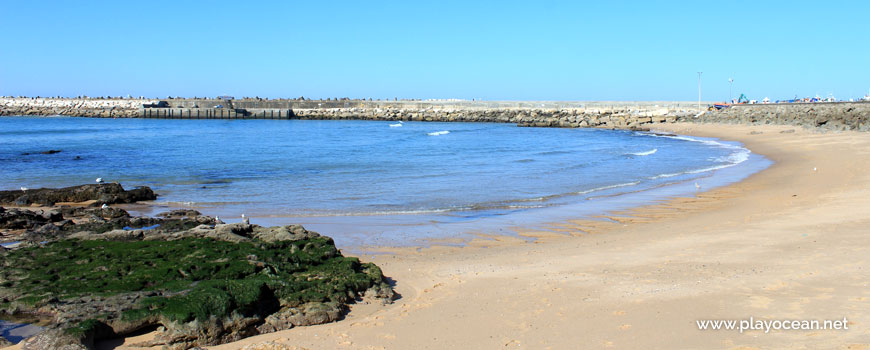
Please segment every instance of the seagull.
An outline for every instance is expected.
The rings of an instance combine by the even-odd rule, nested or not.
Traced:
[[[100,177],[101,178],[96,178],[96,183],[103,183],[103,179]]]
[[[696,182],[695,181],[694,185],[697,191],[698,190],[699,190],[701,186]]]
[[[245,214],[241,214],[242,220],[243,218],[243,223],[246,224],[250,224],[250,220],[247,218],[246,218]]]
[[[22,187],[24,186],[20,187],[20,188],[22,192],[25,192],[29,189],[26,187]]]
[[[110,207],[106,204],[103,204],[101,207],[101,209],[106,209]]]
[[[220,219],[217,215],[215,218],[215,223],[218,224],[220,223]]]

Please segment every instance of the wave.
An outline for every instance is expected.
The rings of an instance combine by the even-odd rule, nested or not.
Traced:
[[[400,123],[401,124],[389,124],[389,127],[393,128],[396,127],[401,127],[404,125]]]
[[[570,154],[573,152],[561,150],[555,150],[553,151],[546,151],[537,153],[537,155],[545,155],[543,156],[550,155],[557,155],[566,154]]]
[[[724,164],[705,168],[689,170],[684,172],[672,173],[661,174],[653,176],[647,178],[652,180],[656,179],[673,177],[683,175],[695,174],[713,171],[731,167],[736,165],[740,163],[731,163],[727,164]]]
[[[653,137],[666,138],[691,142],[695,142],[724,149],[733,150],[729,155],[717,158],[714,161],[725,164],[718,165],[699,169],[695,169],[676,173],[671,173],[661,174],[649,177],[647,179],[655,179],[672,177],[681,175],[702,173],[726,168],[735,166],[748,160],[752,152],[748,148],[712,140],[699,139],[687,136],[666,134],[646,133],[642,133],[642,135]]]
[[[191,201],[171,201],[160,202],[156,203],[158,204],[170,206],[193,207],[219,207],[223,206],[236,205],[255,204],[255,202],[245,201],[203,201],[199,202]]]
[[[657,152],[657,149],[653,149],[648,151],[643,152],[629,153],[627,153],[627,155],[640,156],[644,156],[651,155]]]
[[[531,202],[543,202],[562,197],[581,195],[623,187],[634,186],[640,184],[640,180],[632,182],[603,186],[581,191],[551,195],[542,197],[500,201],[479,203],[468,205],[445,208],[409,209],[365,211],[345,212],[321,212],[317,211],[285,214],[290,217],[334,217],[357,216],[377,216],[400,215],[441,214],[456,212],[495,210],[501,209],[505,210],[532,209],[548,207],[553,204],[521,204]]]
[[[541,202],[563,197],[577,195],[581,195],[612,189],[623,187],[633,186],[637,185],[641,183],[640,181],[632,181],[634,182],[621,183],[612,185],[608,185],[590,189],[573,192],[558,194],[540,197],[515,200],[515,202]]]
[[[634,186],[640,184],[640,181],[633,181],[635,182],[631,182],[611,185],[600,187],[582,191],[572,193],[579,195],[611,189],[630,186]]]
[[[430,214],[446,213],[447,212],[459,210],[468,210],[468,208],[452,208],[448,209],[429,209],[407,210],[395,210],[371,211],[349,212],[324,212],[292,213],[285,215],[289,217],[334,217],[357,216],[376,216],[399,215]]]
[[[450,131],[444,130],[443,131],[439,131],[427,133],[427,135],[432,136],[436,136],[445,135],[450,133]]]

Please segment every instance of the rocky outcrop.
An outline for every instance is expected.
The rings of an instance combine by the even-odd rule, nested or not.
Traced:
[[[13,249],[0,249],[0,312],[15,315],[28,315],[48,319],[49,325],[43,332],[22,342],[25,350],[65,349],[74,350],[92,349],[95,340],[125,335],[145,329],[157,329],[156,338],[138,346],[157,346],[180,350],[235,341],[249,336],[297,327],[335,321],[348,311],[347,304],[354,301],[389,303],[395,294],[377,266],[342,256],[331,239],[297,225],[266,227],[244,223],[226,224],[193,210],[178,210],[160,214],[156,217],[131,217],[125,210],[109,208],[62,208],[54,211],[0,210],[34,221],[25,232],[28,242]],[[54,226],[53,236],[44,234],[46,226]]]
[[[63,217],[62,213],[58,210],[54,209],[33,211],[29,210],[12,208],[8,209],[0,207],[0,230],[32,230],[47,224],[62,221]]]
[[[23,341],[22,344],[22,350],[46,350],[50,349],[57,350],[89,350],[93,349],[93,338],[83,337],[79,335],[70,334],[59,328],[53,328],[45,330],[34,336]]]
[[[130,190],[124,190],[120,184],[114,183],[105,183],[103,184],[92,184],[55,189],[51,188],[27,189],[4,191],[0,191],[0,205],[27,206],[34,204],[49,206],[63,202],[83,202],[94,201],[90,206],[100,206],[104,204],[131,203],[148,200],[155,200],[158,196],[148,187],[140,187]]]
[[[703,123],[721,123],[750,125],[761,124],[790,125],[807,128],[831,131],[870,131],[870,102],[846,102],[842,103],[811,103],[789,104],[765,104],[737,105],[718,111],[707,112],[697,118],[691,117],[681,117],[680,121]]]

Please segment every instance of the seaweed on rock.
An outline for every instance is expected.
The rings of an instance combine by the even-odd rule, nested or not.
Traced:
[[[111,241],[107,240],[64,240],[0,252],[0,312],[53,315],[55,324],[64,331],[62,336],[78,339],[85,349],[96,338],[125,334],[150,327],[162,326],[162,331],[149,346],[161,344],[180,349],[204,345],[212,345],[240,339],[246,336],[304,325],[334,321],[346,310],[346,304],[367,294],[389,300],[393,293],[378,267],[370,263],[362,263],[356,258],[342,256],[330,238],[311,233],[300,239],[267,241],[256,239],[238,242],[192,237],[170,240]],[[43,332],[57,337],[58,332]],[[39,344],[40,338],[28,343]]]

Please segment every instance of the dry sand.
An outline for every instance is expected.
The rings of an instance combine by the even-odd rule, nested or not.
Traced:
[[[805,130],[782,134],[791,127],[677,124],[664,127],[663,131],[741,141],[752,150],[777,162],[773,166],[739,183],[700,194],[622,213],[611,213],[616,222],[588,220],[554,223],[551,231],[523,233],[541,236],[535,243],[499,236],[476,240],[465,248],[437,247],[422,250],[404,249],[390,254],[362,257],[381,265],[385,274],[394,279],[401,298],[391,306],[355,305],[345,320],[330,324],[299,328],[249,338],[236,343],[208,347],[214,350],[238,349],[255,343],[272,342],[310,349],[714,349],[870,349],[870,147],[870,133],[817,133]],[[749,332],[698,330],[696,319],[746,319],[750,317],[769,319],[849,319],[848,330],[790,330]]]

